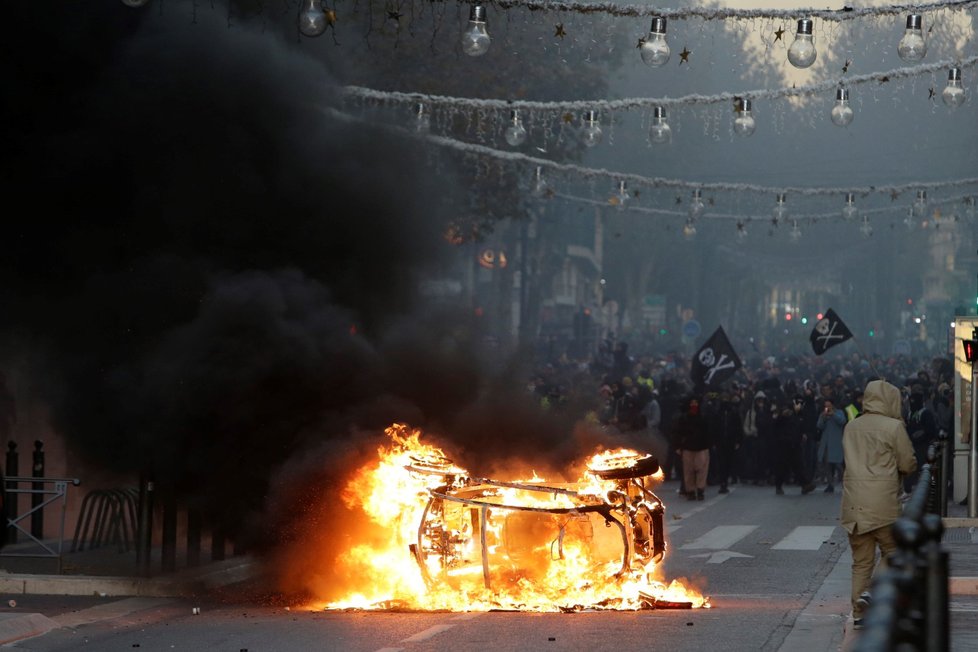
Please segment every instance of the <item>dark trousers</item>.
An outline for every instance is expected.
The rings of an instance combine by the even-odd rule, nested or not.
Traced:
[[[776,458],[774,462],[775,468],[775,485],[780,488],[787,479],[793,475],[799,484],[804,485],[810,483],[810,478],[806,473],[803,457],[803,449],[801,440],[792,440],[778,439],[774,451]]]

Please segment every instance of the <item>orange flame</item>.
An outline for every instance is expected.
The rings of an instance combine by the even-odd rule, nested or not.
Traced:
[[[652,457],[624,449],[598,453],[587,460],[587,469],[575,483],[549,483],[535,474],[531,480],[505,482],[474,477],[448,459],[440,448],[421,441],[421,432],[396,423],[385,431],[393,443],[379,448],[377,461],[361,468],[341,495],[348,508],[361,511],[384,535],[351,542],[334,562],[356,580],[356,588],[341,600],[315,605],[330,609],[399,609],[477,611],[494,609],[548,611],[591,609],[645,609],[659,606],[710,607],[708,598],[679,582],[664,583],[656,569],[665,549],[661,531],[656,539],[654,527],[662,528],[663,507],[649,486],[663,477]]]

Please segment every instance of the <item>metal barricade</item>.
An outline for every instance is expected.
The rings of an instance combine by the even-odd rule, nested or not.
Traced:
[[[70,486],[81,484],[79,479],[27,477],[6,477],[8,495],[30,494],[32,498],[30,509],[21,514],[14,515],[7,518],[7,527],[16,529],[17,533],[26,537],[23,544],[18,544],[18,549],[26,549],[28,552],[15,552],[8,550],[0,552],[0,556],[11,557],[54,558],[58,559],[58,573],[62,571],[62,561],[68,490]],[[60,525],[57,539],[53,542],[45,542],[43,532],[39,532],[31,526],[38,521],[38,516],[47,507],[60,501],[61,505]],[[32,548],[26,541],[34,542]]]
[[[87,542],[89,550],[107,545],[116,544],[120,553],[128,552],[134,541],[137,527],[136,518],[138,490],[134,488],[121,488],[123,489],[94,490],[87,493],[81,505],[70,552],[84,551]]]

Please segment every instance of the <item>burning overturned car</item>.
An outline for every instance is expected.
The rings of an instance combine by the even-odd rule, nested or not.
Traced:
[[[448,459],[440,449],[420,442],[420,433],[397,424],[387,430],[394,446],[381,448],[379,465],[362,469],[343,495],[349,506],[362,508],[377,523],[386,523],[389,536],[352,546],[338,561],[363,580],[346,600],[328,603],[327,608],[398,608],[470,610],[505,609],[547,611],[551,610],[687,608],[709,606],[706,598],[676,581],[668,585],[657,578],[657,566],[666,552],[663,503],[651,490],[660,477],[658,461],[651,455],[623,449],[598,453],[590,458],[577,482],[549,482],[541,478],[506,481],[474,476]]]

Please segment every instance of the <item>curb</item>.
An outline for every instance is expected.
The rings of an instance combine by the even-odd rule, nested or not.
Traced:
[[[226,564],[219,568],[196,569],[192,574],[151,578],[107,576],[17,574],[0,574],[0,594],[95,595],[102,597],[181,597],[245,581],[253,577],[258,569],[258,565],[248,558]]]
[[[0,645],[43,634],[59,627],[58,623],[39,613],[20,614],[0,613]]]

